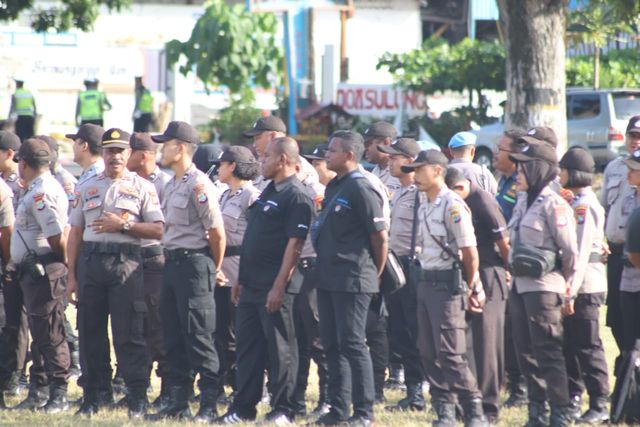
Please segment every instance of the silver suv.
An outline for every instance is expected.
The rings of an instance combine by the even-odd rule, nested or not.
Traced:
[[[624,142],[626,125],[630,117],[640,113],[640,89],[605,89],[597,90],[582,88],[568,88],[566,95],[568,139],[568,146],[578,145],[590,150],[598,166],[603,166],[616,157],[625,152]],[[492,152],[503,132],[504,128],[503,123],[495,123],[481,128],[473,132],[478,136],[475,159],[477,163],[491,167]]]

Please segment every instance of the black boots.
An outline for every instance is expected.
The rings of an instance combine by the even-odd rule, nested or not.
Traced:
[[[192,415],[189,406],[189,402],[190,388],[192,391],[192,387],[182,386],[172,386],[169,391],[170,397],[168,406],[162,410],[154,414],[146,414],[145,419],[152,421],[160,421],[168,418],[179,419],[191,419]]]
[[[488,427],[489,423],[484,415],[482,404],[482,399],[478,398],[470,399],[462,403],[464,411],[464,427]]]
[[[433,402],[433,406],[437,416],[437,418],[432,424],[433,427],[456,427],[455,404],[451,403]]]
[[[200,423],[205,423],[209,424],[213,422],[217,417],[217,391],[215,387],[214,388],[200,389],[200,406],[198,412],[193,420]]]
[[[422,388],[422,384],[407,384],[407,388],[406,397],[400,400],[396,405],[388,406],[385,409],[389,411],[423,411],[425,408],[425,401],[423,395]]]
[[[600,424],[608,422],[609,418],[609,413],[607,407],[607,399],[602,397],[590,399],[589,409],[576,421],[580,424]]]
[[[528,397],[527,388],[523,378],[521,377],[517,377],[515,378],[510,378],[509,385],[509,396],[503,405],[505,408],[520,407],[527,405],[528,401]]]
[[[548,424],[547,410],[546,406],[544,402],[540,402],[530,401],[528,405],[528,420],[525,427],[546,427]]]
[[[551,406],[551,414],[549,423],[549,427],[566,427],[572,425],[574,421],[574,411],[571,405],[562,407],[556,406]]]
[[[49,387],[46,385],[37,385],[33,382],[29,387],[28,395],[25,399],[12,409],[19,410],[37,410],[45,406],[49,398]]]
[[[146,414],[148,403],[146,392],[147,386],[128,387],[127,401],[128,413],[129,418],[136,419],[142,419]]]
[[[164,409],[169,405],[170,401],[170,396],[169,389],[167,381],[163,380],[162,379],[160,393],[158,397],[151,403],[151,407],[156,411],[160,411]]]
[[[69,404],[67,398],[67,384],[57,384],[51,386],[49,393],[49,398],[42,410],[48,414],[55,414],[69,410]]]

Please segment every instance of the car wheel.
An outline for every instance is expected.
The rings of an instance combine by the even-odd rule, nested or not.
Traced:
[[[474,159],[474,162],[482,166],[482,165],[493,171],[492,164],[492,157],[493,157],[492,153],[489,149],[485,148],[479,148],[476,152]]]

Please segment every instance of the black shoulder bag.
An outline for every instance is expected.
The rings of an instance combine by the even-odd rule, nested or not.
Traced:
[[[515,232],[515,240],[512,247],[512,258],[510,268],[515,277],[523,277],[540,278],[552,271],[556,268],[556,254],[555,252],[530,246],[523,245],[520,240],[520,226],[521,218],[516,227]]]

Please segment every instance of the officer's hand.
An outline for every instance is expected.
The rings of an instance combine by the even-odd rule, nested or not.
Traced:
[[[77,289],[77,282],[75,277],[68,276],[67,280],[67,284],[66,291],[68,302],[74,305],[77,305],[77,300],[75,296]]]
[[[224,273],[220,270],[219,269],[216,273],[216,285],[218,286],[222,286],[228,282],[228,279]]]
[[[282,306],[283,301],[284,297],[284,287],[280,287],[273,285],[267,296],[267,301],[265,306],[267,310],[267,312],[272,313],[277,312]]]
[[[511,274],[507,269],[505,272],[506,283],[508,288],[512,287],[511,286],[512,281],[511,283],[512,278]]]
[[[486,300],[486,297],[483,286],[479,279],[474,282],[474,283],[469,295],[468,296],[468,311],[472,313],[482,313]]]
[[[565,300],[564,304],[562,308],[562,315],[565,316],[570,316],[574,314],[575,312],[574,306],[574,302],[575,300],[571,298],[565,298]]]
[[[238,305],[240,295],[242,292],[243,286],[237,283],[232,286],[231,293],[231,301],[235,307]]]
[[[124,219],[117,215],[113,213],[109,212],[104,212],[102,216],[92,222],[91,226],[96,233],[117,233],[121,231],[123,227]]]

